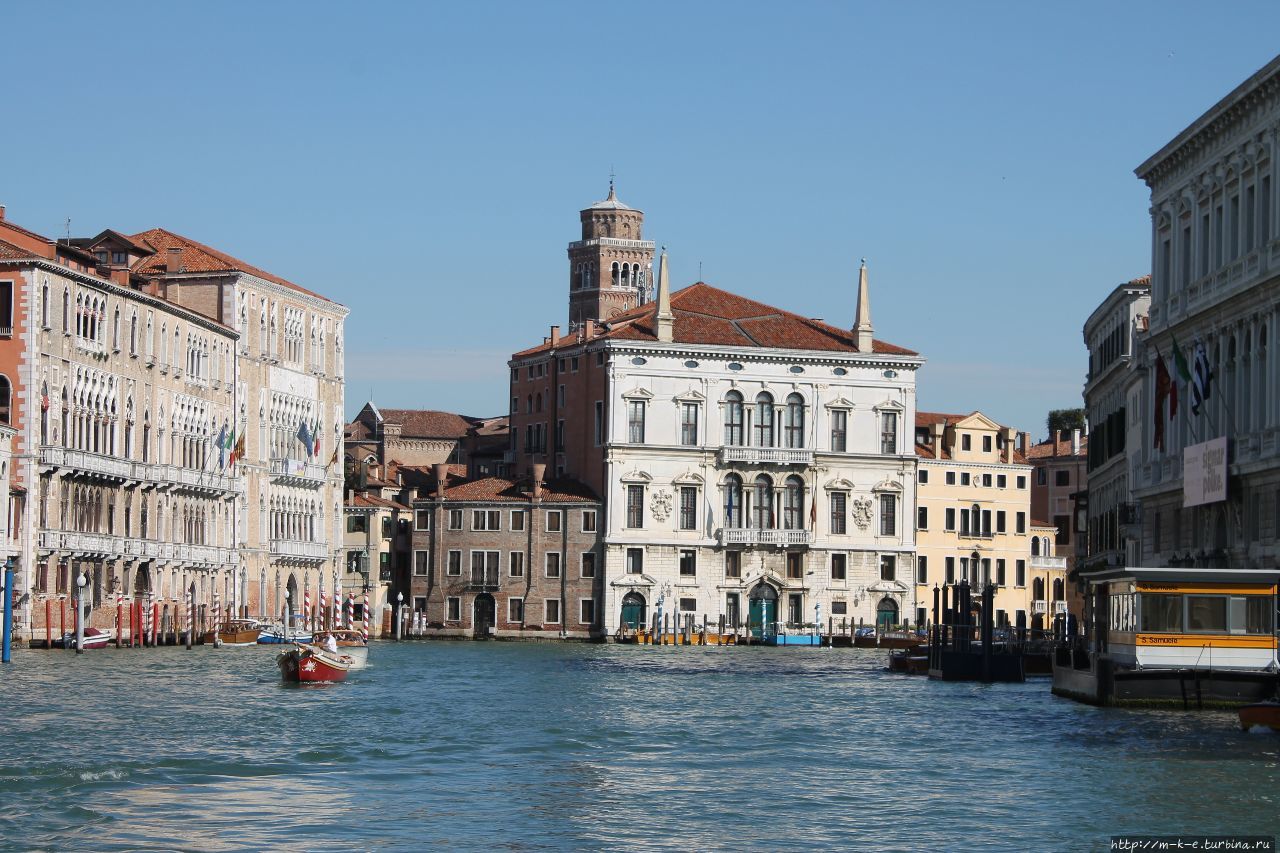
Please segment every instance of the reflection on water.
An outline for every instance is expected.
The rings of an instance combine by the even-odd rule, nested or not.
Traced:
[[[0,761],[0,847],[60,849],[307,850],[463,848],[571,849],[1099,849],[1112,833],[1275,833],[1280,736],[1237,732],[1230,713],[1107,712],[1052,698],[1045,683],[987,686],[937,683],[883,673],[882,654],[861,650],[612,647],[434,642],[375,646],[370,667],[325,690],[283,688],[271,649],[109,650],[81,655],[23,650],[0,676],[6,708],[6,748]]]

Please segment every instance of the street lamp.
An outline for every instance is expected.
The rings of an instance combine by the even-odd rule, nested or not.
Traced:
[[[403,592],[398,592],[397,595],[397,640],[402,639],[404,634],[404,618],[403,603],[404,597]]]
[[[84,632],[84,625],[85,617],[83,604],[84,600],[84,591],[87,584],[88,580],[83,570],[76,579],[77,590],[76,605],[76,653],[81,654],[83,650]]]
[[[288,642],[291,631],[291,616],[290,593],[287,587],[284,591],[285,608],[284,621],[284,642]]]

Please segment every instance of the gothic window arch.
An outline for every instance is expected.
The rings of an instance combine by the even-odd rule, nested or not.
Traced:
[[[64,286],[62,302],[62,324],[64,334],[69,334],[71,330],[70,321],[71,323],[71,308],[69,288]]]
[[[611,265],[611,279],[613,287],[621,287],[621,272],[619,263],[615,261]]]

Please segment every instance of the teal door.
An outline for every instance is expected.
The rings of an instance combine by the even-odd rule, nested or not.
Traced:
[[[777,591],[770,586],[762,584],[751,591],[748,622],[752,636],[756,638],[770,637],[776,635],[777,605]]]
[[[877,610],[877,627],[879,631],[883,632],[891,629],[898,624],[898,608],[896,602],[889,598],[883,598],[879,604]]]
[[[645,623],[645,599],[635,592],[626,594],[622,602],[621,625],[634,630],[643,627]]]

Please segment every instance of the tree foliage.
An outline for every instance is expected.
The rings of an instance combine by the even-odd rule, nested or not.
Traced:
[[[1065,431],[1069,432],[1074,429],[1085,430],[1085,410],[1081,408],[1073,408],[1071,409],[1059,409],[1049,411],[1047,418],[1047,428],[1051,438],[1057,435],[1058,431]]]

